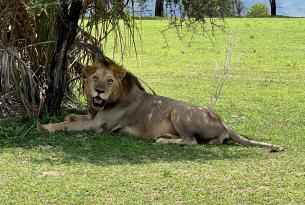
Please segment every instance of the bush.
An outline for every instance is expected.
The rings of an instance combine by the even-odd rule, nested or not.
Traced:
[[[269,10],[267,6],[263,3],[257,3],[253,5],[247,13],[247,16],[252,17],[265,17],[269,16]]]

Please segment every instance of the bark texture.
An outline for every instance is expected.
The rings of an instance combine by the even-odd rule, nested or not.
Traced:
[[[164,16],[164,11],[163,0],[156,0],[155,9],[155,16],[160,16],[160,17]]]
[[[57,32],[56,43],[53,55],[51,60],[49,74],[50,77],[46,94],[46,105],[48,112],[52,115],[59,111],[62,102],[64,97],[67,68],[67,60],[68,52],[72,45],[75,39],[77,32],[78,21],[79,19],[82,6],[82,1],[80,0],[71,1],[70,5],[64,1],[66,0],[60,0],[60,6],[57,18]]]
[[[276,16],[276,0],[269,0],[270,2],[271,12],[271,16]]]

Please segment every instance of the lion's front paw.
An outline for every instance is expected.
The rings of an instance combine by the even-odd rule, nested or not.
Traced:
[[[54,132],[55,130],[53,128],[52,124],[47,124],[43,125],[39,122],[37,122],[37,128],[40,133],[43,134],[50,132]]]

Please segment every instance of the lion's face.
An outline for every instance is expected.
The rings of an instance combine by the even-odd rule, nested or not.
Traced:
[[[111,103],[116,101],[119,97],[121,93],[121,88],[120,84],[126,73],[126,71],[121,67],[117,65],[113,64],[108,67],[99,64],[91,66],[87,66],[85,70],[86,79],[85,80],[85,88],[84,86],[85,93],[88,99],[92,104],[93,107],[97,109],[99,108],[103,108],[107,103]]]

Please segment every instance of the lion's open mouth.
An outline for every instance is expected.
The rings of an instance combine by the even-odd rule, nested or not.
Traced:
[[[100,107],[104,107],[106,103],[106,100],[104,100],[98,96],[97,97],[93,97],[93,101],[91,102],[93,102],[93,106]]]

